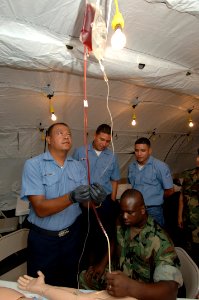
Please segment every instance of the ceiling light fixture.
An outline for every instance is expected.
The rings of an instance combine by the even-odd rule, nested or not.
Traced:
[[[137,124],[135,110],[136,106],[138,105],[140,101],[138,97],[135,98],[135,99],[131,101],[131,105],[133,109],[133,113],[132,118],[131,125],[134,126]]]
[[[189,114],[188,125],[189,127],[193,127],[194,125],[193,120],[192,122],[191,112],[193,111],[193,107],[192,109],[189,109],[187,110]]]
[[[136,124],[136,117],[135,113],[133,113],[132,120],[131,124],[133,125],[131,126],[135,126]]]
[[[66,44],[66,48],[69,50],[72,50],[73,48],[73,46],[71,45]]]
[[[137,105],[132,105],[133,109],[132,122],[131,121],[132,126],[135,126],[137,124],[136,120],[135,107],[138,105],[136,104]]]
[[[186,73],[186,76],[190,76],[191,74],[190,70],[189,72],[188,70]]]
[[[56,121],[57,119],[57,118],[55,114],[53,106],[51,100],[50,101],[50,107],[51,119],[52,121]]]
[[[50,109],[51,119],[52,121],[56,121],[57,119],[57,118],[54,111],[54,107],[53,107],[51,98],[54,96],[54,91],[50,89],[50,84],[47,85],[47,89],[48,93],[47,96],[49,100]]]
[[[141,63],[140,63],[138,64],[138,68],[142,70],[143,68],[144,70],[145,64]]]
[[[113,49],[120,50],[126,45],[126,37],[122,31],[124,27],[124,19],[120,11],[119,12],[118,1],[116,0],[114,0],[116,9],[116,11],[112,21],[112,27],[115,32],[114,33],[111,39],[111,44]]]

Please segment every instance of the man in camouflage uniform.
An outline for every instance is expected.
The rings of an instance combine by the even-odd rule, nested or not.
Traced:
[[[196,168],[189,170],[184,171],[181,176],[183,179],[182,187],[182,191],[184,199],[184,231],[185,231],[188,243],[187,250],[199,266],[199,153],[196,160]]]
[[[87,288],[104,288],[104,283],[106,279],[107,290],[110,295],[117,297],[122,297],[129,296],[144,300],[146,299],[161,300],[167,299],[172,300],[176,298],[178,287],[182,285],[182,276],[179,270],[179,260],[175,251],[173,244],[167,235],[159,225],[147,214],[142,194],[138,190],[132,189],[128,189],[122,194],[120,202],[121,216],[121,220],[118,224],[117,229],[117,241],[116,266],[119,271],[109,273],[104,272],[105,261],[108,262],[108,257],[104,258],[101,266],[92,267],[86,272],[82,273],[80,277],[81,281],[82,287]],[[101,277],[102,273],[107,274]]]

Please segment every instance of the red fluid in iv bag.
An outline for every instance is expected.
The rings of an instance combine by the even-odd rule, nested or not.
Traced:
[[[95,13],[95,9],[93,5],[91,4],[86,4],[86,11],[85,9],[83,24],[80,35],[80,41],[87,47],[89,51],[92,51],[92,24],[94,20]]]

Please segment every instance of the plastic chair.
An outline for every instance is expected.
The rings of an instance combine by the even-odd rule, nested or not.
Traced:
[[[23,260],[19,260],[19,251],[27,248],[27,241],[29,230],[29,229],[24,228],[8,234],[0,238],[0,260],[2,265],[6,260],[6,266],[9,265],[9,270],[6,269],[0,277],[1,280],[5,280],[16,281],[20,275],[28,274],[27,273],[27,267],[26,258],[25,260],[23,256]],[[15,259],[15,261],[14,261],[10,259],[14,266],[10,266],[9,257],[9,255],[11,259],[11,255],[13,255]],[[16,267],[16,262],[19,263]],[[2,267],[1,270],[2,272]]]
[[[176,252],[179,258],[181,265],[180,269],[182,274],[183,279],[186,290],[186,298],[195,299],[199,292],[199,270],[196,264],[195,263],[185,250],[180,247],[175,247]]]

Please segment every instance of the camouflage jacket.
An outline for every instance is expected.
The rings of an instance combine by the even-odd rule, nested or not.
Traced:
[[[192,235],[192,241],[196,243],[199,243],[199,174],[197,168],[195,168],[191,170],[184,171],[181,176],[183,179],[182,190],[184,198],[184,214],[185,228],[187,228],[191,231]]]
[[[129,277],[133,279],[145,282],[156,282],[164,280],[175,280],[181,287],[183,283],[182,275],[179,269],[180,263],[171,241],[167,235],[159,225],[149,216],[147,222],[143,228],[137,230],[133,238],[131,238],[130,228],[128,227],[117,226],[117,239],[118,241],[116,257],[116,262],[112,259],[112,270],[121,270]],[[80,288],[97,290],[106,289],[106,277],[105,273],[98,282],[95,278],[88,282],[85,271],[81,272],[79,280]],[[108,272],[108,266],[104,272]]]
[[[133,238],[131,236],[131,232],[129,227],[118,226],[117,236],[119,252],[119,262],[118,269],[124,272],[130,278],[145,282],[157,282],[161,280],[173,280],[182,285],[182,276],[179,270],[180,263],[171,240],[161,227],[149,216],[148,217],[147,222],[143,228],[137,231]]]

